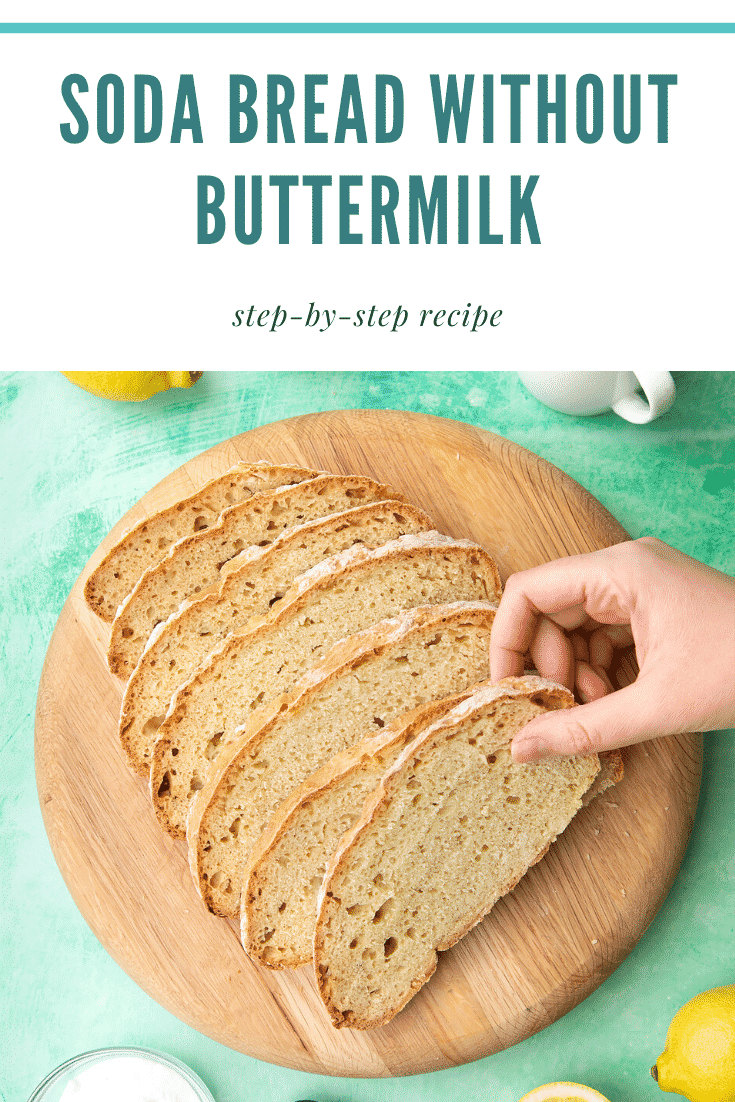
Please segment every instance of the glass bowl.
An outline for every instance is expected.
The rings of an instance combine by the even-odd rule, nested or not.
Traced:
[[[94,1050],[71,1058],[51,1072],[38,1086],[31,1095],[28,1102],[58,1102],[69,1082],[77,1075],[86,1069],[114,1058],[127,1057],[136,1057],[146,1059],[157,1065],[177,1072],[194,1093],[199,1102],[216,1102],[205,1085],[193,1071],[180,1061],[166,1054],[142,1048],[122,1047]]]

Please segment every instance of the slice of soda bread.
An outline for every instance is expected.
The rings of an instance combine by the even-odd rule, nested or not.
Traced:
[[[271,816],[289,793],[327,760],[413,707],[463,690],[489,674],[489,639],[496,606],[486,602],[459,602],[448,605],[417,607],[340,642],[299,682],[291,695],[275,700],[229,745],[194,803],[187,825],[190,867],[197,887],[208,908],[227,917],[237,917],[242,879],[248,854]]]
[[[261,964],[276,968],[295,967],[312,961],[317,896],[329,861],[343,837],[359,818],[365,802],[408,744],[473,692],[472,687],[465,692],[412,710],[379,731],[339,754],[310,776],[280,805],[253,848],[245,867],[241,903],[241,938],[247,954]],[[583,806],[623,778],[623,762],[619,751],[599,753],[600,771],[582,799]]]
[[[200,788],[221,747],[231,740],[235,729],[248,721],[250,714],[280,694],[288,692],[334,643],[404,609],[456,600],[499,600],[500,584],[495,563],[479,545],[431,532],[404,536],[374,550],[357,545],[326,560],[303,575],[270,616],[244,632],[228,636],[175,694],[170,710],[159,729],[152,757],[150,781],[154,804],[161,826],[175,836],[184,836],[191,794]]]
[[[249,498],[259,492],[266,492],[289,483],[295,483],[315,477],[319,472],[292,465],[273,465],[262,462],[254,464],[240,463],[229,469],[225,474],[207,482],[199,491],[142,521],[125,534],[110,551],[86,581],[84,595],[89,607],[106,622],[112,622],[118,608],[145,570],[159,562],[172,544],[214,524],[224,510]]]
[[[366,804],[359,822],[348,832],[331,860],[320,891],[314,942],[314,963],[321,996],[335,1026],[367,1029],[383,1025],[403,1008],[435,971],[438,952],[448,949],[476,925],[542,856],[575,815],[599,768],[598,755],[555,759],[524,765],[514,764],[509,750],[514,733],[539,713],[575,704],[569,691],[542,678],[525,677],[483,686],[427,730],[403,752]]]
[[[338,754],[305,780],[278,808],[254,846],[244,870],[241,904],[241,939],[248,956],[272,968],[294,967],[311,962],[318,893],[328,862],[346,832],[360,816],[365,801],[408,744],[471,693],[470,688],[463,693],[430,702],[401,715],[384,728]]]
[[[319,562],[355,544],[375,548],[403,535],[433,529],[430,518],[413,506],[390,499],[360,506],[287,529],[269,546],[242,553],[234,562],[244,561],[222,581],[218,591],[190,601],[154,630],[125,690],[118,731],[131,768],[148,777],[153,744],[174,692],[227,635],[243,630],[254,615],[264,615],[282,598],[298,576]]]
[[[224,511],[214,526],[174,544],[160,563],[145,572],[121,606],[113,622],[107,663],[113,673],[126,678],[130,676],[154,627],[178,609],[185,599],[219,584],[222,566],[251,545],[269,546],[287,527],[375,500],[402,499],[397,492],[366,477],[321,475],[312,479],[253,497]]]

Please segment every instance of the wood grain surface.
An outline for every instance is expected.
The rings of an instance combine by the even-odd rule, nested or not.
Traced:
[[[38,697],[36,728],[36,766],[39,795],[48,836],[61,872],[85,920],[114,959],[150,995],[179,1018],[223,1044],[263,1060],[310,1072],[352,1077],[408,1075],[460,1064],[506,1048],[553,1022],[592,992],[632,950],[661,905],[679,867],[694,817],[701,773],[701,736],[673,736],[628,749],[624,782],[582,810],[551,850],[463,941],[442,956],[436,974],[403,1012],[384,1028],[365,1032],[334,1031],[320,1003],[310,968],[274,973],[253,964],[241,950],[236,925],[208,914],[190,882],[184,845],[161,834],[149,804],[145,784],[128,770],[116,738],[123,685],[107,672],[105,657],[109,628],[88,611],[81,596],[85,578],[125,530],[243,459],[293,462],[338,472],[367,474],[397,486],[448,534],[478,540],[497,560],[502,576],[560,556],[598,549],[626,539],[626,533],[596,500],[559,470],[515,444],[474,427],[439,418],[396,411],[363,410],[315,414],[267,425],[233,438],[193,459],[148,492],[102,542],[73,588],[49,645]]]

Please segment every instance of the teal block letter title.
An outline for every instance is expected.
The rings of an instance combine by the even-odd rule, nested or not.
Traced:
[[[324,244],[327,225],[339,245],[463,245],[542,244],[535,203],[542,190],[541,173],[497,175],[420,175],[301,173],[271,174],[260,164],[253,173],[226,180],[203,170],[196,177],[194,230],[198,245],[215,245],[230,235],[245,246],[267,241],[287,246],[302,231],[314,246]],[[669,143],[671,90],[678,82],[677,74],[599,74],[588,72],[576,76],[522,73],[428,74],[424,110],[431,112],[436,144],[496,146],[501,130],[509,144],[594,146],[605,136],[621,147],[643,140],[657,145]],[[228,74],[228,132],[230,145],[346,145],[393,145],[404,140],[409,129],[403,81],[395,74],[377,73],[367,88],[354,73],[334,79],[325,73],[306,74],[296,79],[281,73],[268,73],[264,83],[245,73]],[[59,128],[61,140],[73,146],[96,140],[113,150],[128,144],[204,144],[205,129],[193,74],[181,74],[175,87],[166,88],[154,74],[135,74],[132,86],[115,73],[102,74],[92,83],[81,73],[69,73],[61,83],[61,100],[66,115]],[[324,97],[328,85],[337,85],[336,109],[329,115]]]

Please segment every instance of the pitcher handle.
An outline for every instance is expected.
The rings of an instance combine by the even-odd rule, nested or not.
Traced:
[[[669,371],[644,371],[634,372],[645,397],[637,393],[627,394],[616,401],[613,405],[614,412],[630,422],[641,424],[648,423],[669,410],[674,402],[676,393],[673,377]]]

